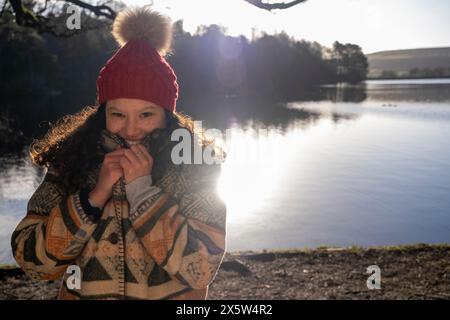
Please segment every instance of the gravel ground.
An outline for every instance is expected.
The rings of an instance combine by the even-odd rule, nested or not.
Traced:
[[[218,300],[227,299],[439,299],[450,300],[450,245],[429,245],[421,244],[408,246],[363,248],[324,248],[308,250],[227,253],[220,269],[214,281],[210,286],[208,299]],[[55,299],[60,286],[60,281],[36,281],[28,279],[19,268],[0,269],[0,299]],[[366,270],[369,265],[377,265],[381,270],[381,290],[369,290],[366,283],[368,276]]]

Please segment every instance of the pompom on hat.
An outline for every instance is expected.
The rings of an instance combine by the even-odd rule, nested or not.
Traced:
[[[121,47],[107,62],[100,72],[97,82],[97,103],[101,104],[109,100],[121,98],[133,98],[140,99],[154,103],[166,109],[171,112],[175,111],[179,88],[176,75],[164,57],[170,49],[172,38],[172,27],[169,19],[147,7],[125,9],[118,14],[113,24],[112,33],[117,42]]]

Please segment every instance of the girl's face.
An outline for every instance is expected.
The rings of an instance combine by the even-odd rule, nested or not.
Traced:
[[[123,98],[110,100],[106,104],[106,129],[112,133],[118,135],[124,139],[130,144],[134,144],[140,142],[144,137],[152,132],[156,129],[165,127],[165,114],[163,108],[151,102],[139,99]]]

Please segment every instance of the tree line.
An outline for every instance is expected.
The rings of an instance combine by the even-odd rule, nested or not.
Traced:
[[[413,68],[405,72],[406,71],[383,70],[380,75],[375,78],[380,79],[408,79],[431,78],[450,78],[450,68],[446,67],[437,67],[435,68]]]
[[[174,68],[179,78],[181,89],[181,95],[192,96],[206,93],[231,95],[256,94],[282,100],[294,98],[300,90],[310,86],[342,82],[358,82],[364,80],[367,74],[367,60],[358,45],[335,42],[332,48],[325,47],[316,42],[294,39],[283,32],[273,35],[261,33],[249,39],[243,36],[233,37],[227,35],[225,28],[215,25],[199,27],[196,33],[192,34],[183,30],[183,21],[176,21],[174,25],[174,42],[172,54],[167,58]],[[95,100],[95,81],[99,70],[117,48],[106,26],[65,38],[55,37],[49,34],[40,34],[33,29],[19,26],[12,21],[14,17],[4,14],[0,19],[0,89],[3,96],[30,95],[59,96],[73,97],[81,103],[90,103]]]

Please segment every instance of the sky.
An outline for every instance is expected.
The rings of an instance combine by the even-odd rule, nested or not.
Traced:
[[[244,35],[251,39],[252,29],[269,33],[284,31],[294,38],[318,42],[331,48],[333,41],[359,44],[365,54],[379,51],[431,47],[439,47],[450,46],[450,0],[310,0],[286,10],[279,10],[271,12],[257,8],[241,0],[123,0],[126,4],[137,5],[153,3],[154,8],[170,16],[172,20],[184,19],[184,29],[194,33],[199,25],[219,24],[225,27],[229,35]],[[280,0],[279,2],[288,2],[291,0]],[[264,2],[278,2],[274,0]]]

